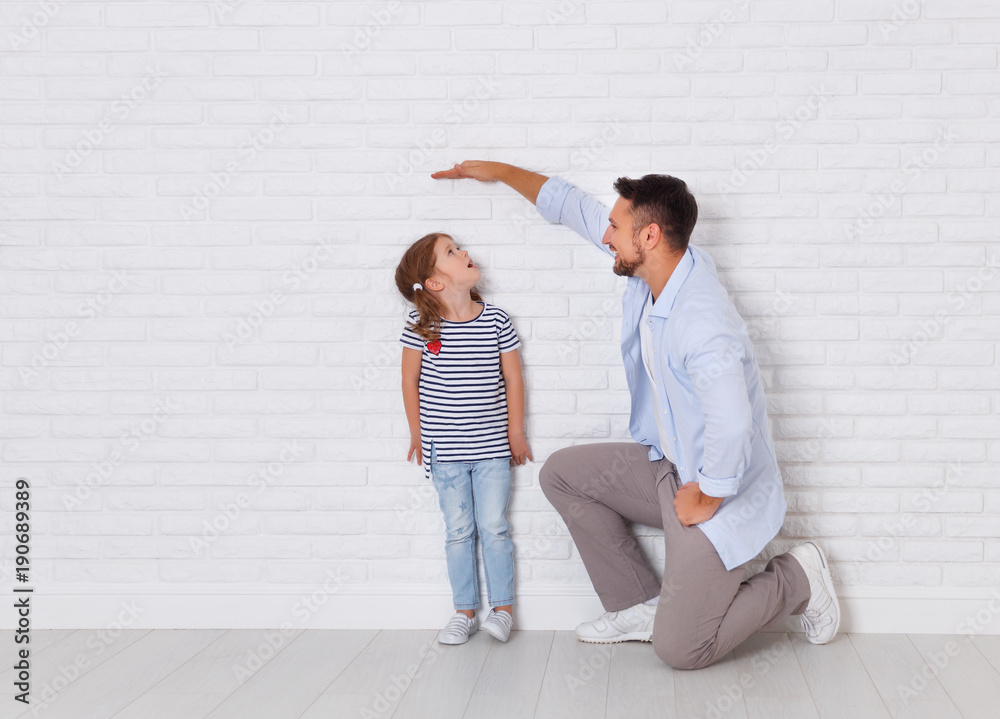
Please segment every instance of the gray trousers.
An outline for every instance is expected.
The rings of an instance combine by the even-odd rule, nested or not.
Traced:
[[[762,571],[744,582],[745,564],[727,571],[714,546],[698,526],[685,527],[678,520],[672,500],[681,483],[674,465],[667,458],[650,462],[647,448],[635,442],[589,444],[564,448],[550,455],[539,474],[541,489],[565,521],[606,612],[630,607],[659,595],[652,638],[656,656],[675,669],[698,669],[709,665],[773,621],[804,612],[811,596],[807,576],[798,561],[788,553],[774,556]],[[630,521],[664,530],[665,559],[662,585],[658,580],[628,525]]]

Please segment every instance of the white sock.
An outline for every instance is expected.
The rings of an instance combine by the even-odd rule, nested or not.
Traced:
[[[647,601],[643,602],[645,605],[656,606],[658,603],[659,596],[656,596]]]

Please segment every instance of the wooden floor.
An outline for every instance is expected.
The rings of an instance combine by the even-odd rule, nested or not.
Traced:
[[[996,719],[1000,714],[1000,636],[839,634],[829,645],[813,646],[799,634],[759,633],[715,664],[699,671],[675,671],[657,659],[650,644],[591,645],[578,642],[571,631],[514,631],[506,645],[480,631],[462,646],[439,646],[433,630],[294,630],[283,636],[278,630],[127,630],[112,639],[90,630],[33,632],[31,666],[33,699],[42,700],[53,685],[60,689],[36,715],[48,719],[222,719],[414,718],[524,719],[625,717],[788,718]],[[32,716],[32,710],[14,701],[14,634],[1,631],[0,717]]]

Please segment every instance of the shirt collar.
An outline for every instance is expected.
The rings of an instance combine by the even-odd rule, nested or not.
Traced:
[[[679,262],[653,305],[650,316],[667,318],[672,307],[675,298],[685,280],[693,269],[694,259],[692,250],[689,245]]]

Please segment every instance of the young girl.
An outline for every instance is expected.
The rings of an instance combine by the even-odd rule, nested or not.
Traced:
[[[419,450],[426,477],[433,479],[448,532],[445,545],[448,572],[456,611],[437,638],[443,644],[463,644],[478,627],[475,610],[480,605],[475,543],[477,531],[482,540],[482,551],[489,603],[493,607],[482,628],[503,643],[507,640],[512,622],[513,582],[513,548],[506,516],[509,499],[511,462],[521,465],[532,458],[523,431],[523,381],[517,348],[521,345],[504,310],[483,301],[475,287],[482,273],[449,235],[433,232],[416,241],[405,253],[394,274],[397,288],[417,309],[409,314],[410,323],[402,333],[402,391],[411,437],[407,461]]]

